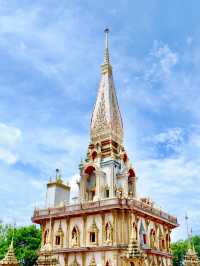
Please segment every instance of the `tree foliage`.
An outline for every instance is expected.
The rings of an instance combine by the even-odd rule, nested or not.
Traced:
[[[173,256],[173,265],[176,266],[182,266],[183,260],[185,255],[188,248],[188,240],[183,241],[183,239],[172,244],[171,247],[172,252]],[[196,251],[200,259],[200,236],[195,236],[191,238],[192,245],[194,245]]]
[[[15,228],[14,231],[14,235],[11,226],[7,225],[0,224],[0,259],[2,259],[5,255],[11,242],[13,236],[13,242],[16,256],[22,266],[30,266],[34,265],[36,260],[37,260],[37,254],[40,246],[41,240],[41,234],[40,230],[35,227],[37,226],[31,225],[31,226]]]

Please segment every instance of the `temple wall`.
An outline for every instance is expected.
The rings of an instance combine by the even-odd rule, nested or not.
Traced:
[[[75,226],[78,230],[79,238],[78,246],[90,246],[89,235],[90,230],[94,222],[97,229],[97,245],[100,246],[105,244],[106,236],[106,229],[105,227],[107,223],[110,223],[112,232],[112,243],[109,243],[114,245],[119,244],[129,244],[130,235],[132,224],[132,218],[134,222],[136,227],[136,236],[139,241],[145,238],[146,240],[146,246],[155,249],[162,250],[167,252],[169,249],[170,241],[170,237],[167,239],[170,234],[170,229],[163,225],[149,220],[148,221],[143,218],[130,213],[125,210],[119,211],[113,211],[105,213],[101,213],[94,215],[85,215],[81,217],[73,217],[66,219],[52,221],[52,236],[53,246],[59,248],[55,244],[55,238],[58,233],[60,226],[63,233],[62,237],[63,239],[62,243],[62,247],[73,247],[72,238],[72,231]],[[43,239],[44,244],[44,232],[49,229],[49,221],[48,221],[42,225]]]
[[[164,253],[168,253],[166,247],[162,250],[160,246],[162,244],[161,237],[162,235],[171,234],[169,228],[158,223],[146,219],[126,210],[121,210],[119,211],[113,210],[109,212],[92,215],[84,215],[81,217],[68,217],[64,219],[52,221],[52,235],[53,249],[66,248],[73,248],[85,247],[96,248],[108,246],[109,247],[116,247],[116,245],[128,245],[133,224],[136,226],[136,234],[138,241],[142,247],[158,251],[164,251]],[[105,265],[107,261],[110,261],[110,265],[123,266],[129,266],[119,257],[123,254],[116,250],[108,251],[99,251],[97,250],[93,252],[88,252],[76,253],[76,259],[80,266],[90,266],[89,262],[94,254],[96,266]],[[148,255],[144,266],[172,266],[171,259],[166,256],[152,255]],[[74,260],[75,254],[72,250],[72,253],[67,253],[65,255],[59,255],[60,265],[63,266],[70,266]],[[78,228],[79,234],[79,242],[75,247],[72,238],[72,231],[75,226]],[[97,229],[96,239],[95,243],[90,243],[90,232],[94,222]],[[106,231],[105,226],[108,222],[112,227],[112,232],[111,241],[106,242]],[[62,232],[61,236],[62,240],[60,245],[56,245],[56,237],[60,229],[61,228]],[[49,221],[43,224],[43,236],[46,229],[50,231],[50,223]],[[142,246],[143,233],[140,231],[143,230],[146,235],[146,245]],[[155,236],[150,236],[155,230]]]

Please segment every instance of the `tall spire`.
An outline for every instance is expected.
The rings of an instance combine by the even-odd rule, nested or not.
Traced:
[[[105,39],[104,58],[104,62],[101,67],[102,71],[100,84],[96,102],[93,113],[91,123],[91,139],[93,143],[100,140],[111,139],[117,143],[121,145],[123,141],[123,128],[121,116],[118,104],[117,96],[116,95],[114,83],[112,75],[112,67],[110,63],[109,51],[108,44],[108,36],[109,30],[105,28]]]

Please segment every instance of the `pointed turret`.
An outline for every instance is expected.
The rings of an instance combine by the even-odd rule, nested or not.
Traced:
[[[188,218],[187,213],[185,217],[186,222],[188,238],[188,247],[184,260],[184,266],[200,266],[200,262],[196,252],[193,244],[192,243],[192,230],[191,228],[191,233],[189,233],[189,229],[188,222],[189,216]]]
[[[50,218],[49,232],[48,235],[47,242],[40,250],[38,259],[37,260],[37,266],[55,266],[59,265],[58,257],[55,255],[54,255],[53,251],[52,234],[52,222]]]
[[[131,236],[129,242],[128,248],[127,250],[122,257],[123,260],[129,263],[133,263],[133,265],[138,266],[145,265],[143,264],[145,260],[145,256],[142,250],[141,249],[135,234],[133,226],[132,227]]]
[[[19,264],[15,255],[13,245],[13,238],[12,240],[6,255],[4,259],[0,261],[0,266],[6,265],[9,266],[19,266]]]
[[[198,258],[197,254],[194,248],[195,247],[192,247],[189,245],[187,252],[184,259],[184,266],[200,266],[200,262]]]
[[[96,266],[96,263],[94,255],[93,255],[91,260],[89,266]]]
[[[91,122],[91,138],[92,142],[95,142],[109,139],[114,141],[122,146],[123,140],[123,129],[122,120],[118,104],[112,73],[112,67],[110,63],[109,51],[108,44],[108,35],[109,31],[107,28],[105,31],[105,41],[104,62],[101,68],[102,68],[101,79],[99,88],[97,98],[92,117]]]

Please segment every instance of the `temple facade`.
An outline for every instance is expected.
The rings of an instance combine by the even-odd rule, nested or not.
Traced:
[[[139,198],[136,191],[136,172],[123,145],[123,125],[115,89],[109,55],[108,40],[108,30],[105,30],[105,41],[104,62],[101,67],[101,77],[96,101],[91,119],[90,132],[90,140],[85,160],[79,164],[80,178],[77,182],[79,189],[79,194],[76,199],[70,202],[70,186],[63,181],[57,169],[55,177],[47,183],[47,190],[46,207],[42,209],[35,209],[32,221],[41,225],[42,233],[42,242],[38,265],[85,266],[137,266],[141,265],[148,266],[172,266],[172,258],[170,250],[170,233],[177,225],[177,219],[159,208],[147,198]]]

